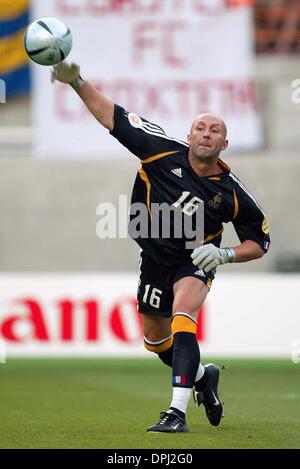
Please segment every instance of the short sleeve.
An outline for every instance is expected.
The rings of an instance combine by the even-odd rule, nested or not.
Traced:
[[[167,136],[163,129],[159,126],[150,122],[134,113],[126,111],[125,109],[115,104],[114,111],[114,127],[110,134],[114,137],[132,153],[142,160],[153,155],[164,152],[164,151],[177,150],[180,145],[187,146],[185,143]]]
[[[268,251],[270,243],[269,224],[267,217],[260,206],[252,195],[236,177],[236,181],[233,182],[233,187],[235,202],[235,207],[236,213],[232,221],[236,232],[240,241],[251,240],[257,243],[266,252]]]

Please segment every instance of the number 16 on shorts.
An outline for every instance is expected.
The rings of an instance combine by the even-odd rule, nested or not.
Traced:
[[[143,298],[143,302],[155,308],[159,308],[161,299],[160,296],[162,293],[162,291],[154,287],[153,286],[152,288],[150,284],[146,284],[148,285],[145,285],[145,292]]]

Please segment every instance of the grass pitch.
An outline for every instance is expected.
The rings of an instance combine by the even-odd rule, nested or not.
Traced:
[[[187,415],[187,420],[190,432],[186,434],[146,434],[147,426],[156,422],[160,412],[168,407],[171,397],[170,370],[157,359],[11,359],[0,365],[0,448],[145,448],[149,449],[214,448],[300,448],[300,364],[294,364],[287,360],[245,360],[213,359],[216,364],[227,367],[221,373],[220,392],[225,404],[225,416],[219,427],[212,427],[207,421],[203,406],[197,409],[191,399]]]

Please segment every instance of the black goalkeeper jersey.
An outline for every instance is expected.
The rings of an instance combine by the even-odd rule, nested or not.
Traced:
[[[268,223],[267,218],[254,198],[226,164],[221,159],[218,163],[223,172],[214,176],[199,177],[193,170],[188,160],[189,147],[187,143],[167,136],[162,128],[132,113],[126,111],[121,107],[115,104],[114,117],[114,128],[111,134],[131,152],[141,160],[141,167],[137,173],[132,195],[131,203],[143,203],[147,207],[149,228],[151,225],[151,205],[167,203],[170,207],[176,203],[183,208],[191,201],[190,208],[197,208],[192,201],[200,201],[204,210],[204,223],[203,244],[212,243],[218,247],[220,246],[224,223],[232,222],[240,241],[251,240],[259,244],[266,253],[270,243]],[[190,239],[185,239],[184,235],[180,238],[174,236],[171,229],[171,235],[167,237],[138,236],[134,238],[145,253],[159,263],[168,266],[190,260],[191,250],[187,246]],[[194,213],[189,216],[194,219],[196,214]]]

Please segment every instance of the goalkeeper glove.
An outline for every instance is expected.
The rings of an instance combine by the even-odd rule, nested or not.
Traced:
[[[80,75],[80,66],[74,63],[61,62],[58,64],[53,66],[51,77],[51,81],[53,82],[56,80],[61,82],[70,84],[76,91],[81,87],[84,82]]]
[[[217,265],[234,262],[235,258],[235,254],[234,249],[230,248],[218,248],[212,244],[206,244],[208,245],[201,246],[197,248],[192,252],[191,257],[193,261],[193,264],[206,272],[208,272],[217,266]]]

